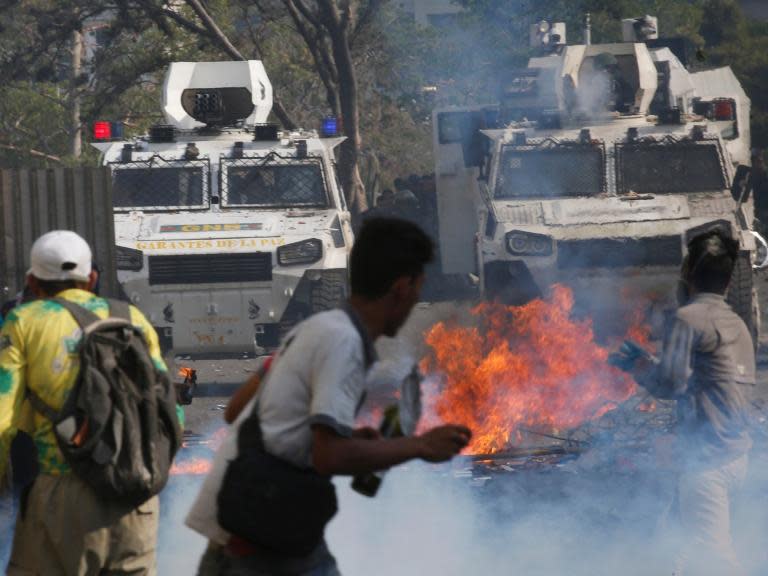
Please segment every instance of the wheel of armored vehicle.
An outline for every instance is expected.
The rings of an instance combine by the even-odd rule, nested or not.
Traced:
[[[309,291],[309,304],[304,301],[295,300],[290,303],[279,323],[279,329],[280,341],[283,341],[285,337],[292,328],[305,319],[315,313],[336,308],[345,298],[347,294],[347,283],[345,270],[344,271],[327,272],[313,283]]]
[[[346,271],[325,272],[312,286],[310,296],[310,306],[313,313],[332,309],[336,307],[346,298],[347,292],[347,284]]]
[[[759,344],[759,328],[760,324],[758,304],[754,288],[754,275],[749,252],[742,252],[737,260],[728,292],[727,301],[738,315],[743,319],[749,330],[756,348]]]

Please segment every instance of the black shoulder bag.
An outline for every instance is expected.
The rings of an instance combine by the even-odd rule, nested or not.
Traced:
[[[238,456],[228,464],[217,498],[219,523],[225,530],[260,547],[296,557],[309,555],[322,542],[325,526],[337,512],[337,502],[335,488],[329,477],[323,476],[311,469],[302,469],[265,451],[256,401],[250,416],[241,425],[238,435]]]

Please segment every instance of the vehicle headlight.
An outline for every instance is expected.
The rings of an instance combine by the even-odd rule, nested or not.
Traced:
[[[277,249],[277,255],[278,263],[283,266],[301,264],[308,264],[313,263],[321,259],[323,254],[322,242],[318,239],[310,239],[304,241],[288,244]]]
[[[120,246],[116,246],[116,265],[118,270],[140,271],[143,267],[143,252],[140,250]]]
[[[506,234],[506,243],[508,252],[514,255],[543,256],[550,256],[553,252],[553,239],[547,236],[539,234],[517,231],[511,231]]]

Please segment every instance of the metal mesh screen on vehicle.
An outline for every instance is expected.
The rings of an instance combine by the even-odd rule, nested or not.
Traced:
[[[495,193],[496,199],[517,198],[549,198],[587,196],[594,196],[606,190],[603,147],[587,144],[583,145],[575,144],[566,146],[561,145],[549,148],[529,146],[505,146],[502,151]]]
[[[208,204],[208,181],[209,165],[208,160],[165,160],[158,157],[146,161],[111,163],[113,190],[113,205],[116,210],[136,209],[141,210],[154,210],[186,208],[206,208]]]
[[[317,159],[282,158],[274,154],[266,158],[221,159],[221,186],[222,206],[322,207],[328,206],[328,199],[321,161]]]
[[[725,174],[716,143],[677,142],[651,143],[638,142],[632,143],[617,144],[617,177],[618,193],[623,194],[631,192],[649,194],[666,194],[716,191],[728,188]]]

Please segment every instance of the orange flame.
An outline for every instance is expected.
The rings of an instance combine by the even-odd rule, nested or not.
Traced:
[[[609,350],[595,343],[591,321],[570,319],[574,303],[572,292],[568,287],[556,285],[547,300],[535,300],[524,306],[510,307],[495,303],[482,303],[471,312],[479,321],[481,327],[468,327],[438,323],[426,333],[426,342],[431,348],[431,354],[422,361],[421,371],[438,375],[441,388],[433,408],[440,421],[463,423],[473,430],[473,438],[467,452],[477,454],[498,452],[508,447],[522,427],[544,432],[571,429],[586,421],[598,418],[634,394],[636,387],[632,378],[607,364]],[[647,343],[648,333],[633,327],[632,334],[642,344]]]
[[[181,367],[178,373],[178,376],[185,378],[185,379],[190,378],[195,374],[196,370],[188,367]]]

